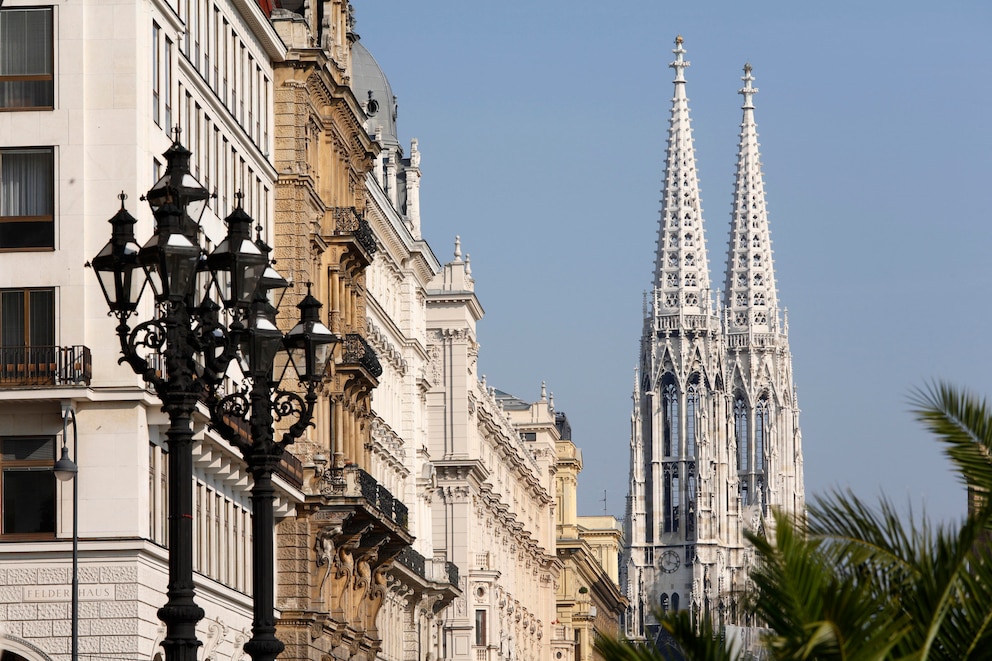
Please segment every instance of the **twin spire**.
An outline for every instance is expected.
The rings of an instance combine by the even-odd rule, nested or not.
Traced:
[[[690,64],[684,57],[683,39],[679,35],[674,51],[675,59],[670,65],[675,74],[655,268],[653,309],[656,317],[677,314],[713,315],[703,221],[684,73]],[[744,87],[738,91],[743,97],[741,126],[731,230],[727,261],[723,305],[728,332],[774,332],[778,330],[778,312],[763,182],[754,117],[753,97],[759,90],[753,86],[752,66],[747,63],[744,68]]]

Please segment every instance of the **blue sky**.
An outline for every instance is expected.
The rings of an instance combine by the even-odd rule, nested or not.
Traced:
[[[965,498],[939,448],[909,415],[907,397],[914,387],[936,378],[992,395],[990,332],[992,181],[992,5],[985,2],[690,2],[561,0],[526,3],[480,3],[455,0],[388,2],[356,2],[357,31],[388,76],[398,101],[400,140],[417,137],[423,155],[422,212],[424,234],[442,262],[451,258],[456,233],[469,255],[486,318],[480,323],[480,369],[490,385],[534,401],[544,380],[568,416],[586,463],[580,478],[580,514],[604,511],[622,516],[627,483],[632,376],[637,357],[643,291],[650,287],[673,73],[668,67],[675,36],[682,33],[691,67],[686,72],[712,282],[721,284],[730,222],[743,64],[750,60],[760,93],[755,96],[780,304],[789,309],[790,337],[803,428],[807,495],[846,486],[872,500],[880,491],[944,520],[964,514]]]

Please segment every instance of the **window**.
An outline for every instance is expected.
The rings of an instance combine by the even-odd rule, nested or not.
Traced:
[[[31,290],[9,289],[0,291],[0,383],[23,385],[51,383],[57,369],[54,315],[54,289],[35,289]]]
[[[23,249],[54,248],[54,152],[52,148],[32,148],[28,149],[0,149],[0,249]]]
[[[757,471],[764,471],[764,457],[765,447],[767,444],[769,428],[769,414],[768,401],[766,397],[762,397],[759,401],[755,411],[755,455],[754,464]]]
[[[738,449],[738,471],[748,471],[748,458],[749,454],[748,449],[749,436],[748,431],[748,415],[747,406],[742,396],[736,396],[734,403],[734,410],[735,432]]]
[[[53,47],[53,14],[51,8],[28,8],[24,9],[0,9],[0,109],[15,110],[37,108],[54,108]]]
[[[0,507],[2,511],[2,535],[55,533],[55,476],[52,470],[55,458],[55,436],[34,436],[24,437],[9,436],[0,438]]]
[[[669,456],[673,454],[673,447],[675,448],[674,452],[677,453],[679,446],[679,409],[678,394],[674,384],[670,383],[664,387],[663,401],[664,425],[664,455]]]
[[[164,68],[164,88],[162,94],[164,97],[165,113],[164,117],[165,127],[167,131],[171,131],[173,127],[172,120],[172,105],[171,100],[172,78],[172,67],[173,43],[171,39],[165,38]]]
[[[161,88],[160,69],[161,69],[160,54],[161,28],[153,21],[152,58],[152,117],[154,122],[160,126],[160,107]]]
[[[698,383],[693,383],[687,388],[686,411],[686,455],[691,458],[695,456],[699,405],[699,394]]]
[[[486,619],[487,612],[484,610],[475,610],[475,645],[478,647],[484,647],[488,645],[486,626]]]

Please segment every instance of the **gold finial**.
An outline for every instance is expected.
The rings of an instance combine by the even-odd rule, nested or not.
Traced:
[[[681,45],[683,42],[683,38],[679,33],[676,38],[676,43],[677,45]]]

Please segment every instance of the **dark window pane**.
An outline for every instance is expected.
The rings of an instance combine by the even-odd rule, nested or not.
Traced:
[[[46,76],[43,80],[28,79],[20,79],[12,78],[0,79],[0,108],[14,109],[23,108],[49,108],[54,107],[54,85],[51,76]]]
[[[21,248],[54,248],[54,222],[50,219],[44,220],[0,223],[0,248],[16,249]]]
[[[55,343],[54,316],[54,290],[31,290],[29,301],[29,342],[32,347],[52,347]]]
[[[0,222],[0,248],[14,249],[21,248],[54,248],[54,222],[50,219],[40,221],[8,222]]]
[[[3,534],[55,532],[55,477],[50,467],[33,469],[9,468],[2,471],[3,490]]]
[[[54,461],[55,455],[55,443],[53,437],[16,437],[2,439],[2,459],[5,463],[13,461]]]

